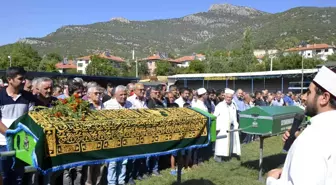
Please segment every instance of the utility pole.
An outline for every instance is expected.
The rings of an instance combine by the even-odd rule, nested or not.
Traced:
[[[303,62],[304,58],[304,51],[302,51],[301,67],[302,72],[301,79],[301,94],[303,94],[303,88],[304,74]]]
[[[136,77],[138,77],[138,65],[137,56],[135,59],[135,52],[133,48],[132,53],[132,60],[135,61],[136,67]]]
[[[138,77],[138,64],[137,57],[135,61],[136,65],[136,77]]]
[[[8,56],[8,57],[10,61],[10,66],[11,68],[12,60],[11,56]]]
[[[273,58],[275,58],[275,56],[271,56],[270,59],[271,57],[270,70],[271,71],[272,71],[273,65]]]

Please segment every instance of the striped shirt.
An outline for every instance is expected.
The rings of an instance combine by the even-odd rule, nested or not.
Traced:
[[[18,94],[16,98],[13,98],[7,94],[6,88],[4,88],[0,90],[0,118],[2,122],[7,128],[17,119],[26,113],[30,110],[32,110],[34,105],[36,101],[36,97],[34,97],[31,93],[26,91],[22,91]],[[0,145],[6,145],[6,139],[4,135],[0,134]]]

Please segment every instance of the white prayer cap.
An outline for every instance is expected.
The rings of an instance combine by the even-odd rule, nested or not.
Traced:
[[[205,88],[199,88],[197,91],[197,95],[199,95],[199,96],[204,94],[208,92],[207,91]]]
[[[328,68],[324,66],[321,66],[323,67],[319,69],[319,72],[318,72],[313,80],[316,84],[324,89],[334,96],[336,96],[336,84],[335,86],[336,78],[336,73],[335,73],[331,70]]]
[[[236,92],[234,90],[227,88],[225,90],[225,94],[232,94],[232,95]]]

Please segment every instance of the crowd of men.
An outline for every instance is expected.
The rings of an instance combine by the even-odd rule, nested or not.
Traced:
[[[211,89],[200,88],[195,90],[184,87],[180,89],[173,85],[167,89],[166,84],[159,85],[154,87],[146,87],[140,83],[131,83],[126,86],[115,84],[109,84],[105,87],[101,87],[95,82],[85,82],[79,78],[71,79],[67,81],[57,82],[47,77],[29,79],[25,78],[25,72],[23,68],[16,67],[12,67],[7,70],[7,79],[8,83],[0,91],[0,115],[1,119],[0,126],[0,151],[6,151],[6,143],[5,134],[7,129],[13,121],[27,112],[37,106],[52,107],[57,99],[64,99],[75,94],[90,102],[90,108],[94,110],[113,109],[148,108],[183,107],[194,107],[213,114],[217,117],[217,139],[214,149],[214,157],[217,162],[227,161],[234,153],[238,158],[241,154],[240,147],[240,143],[248,143],[258,138],[247,135],[242,135],[237,132],[231,133],[234,137],[219,137],[227,134],[227,130],[239,127],[239,112],[243,111],[254,106],[281,106],[296,105],[304,108],[304,102],[301,102],[299,95],[295,95],[291,92],[284,94],[280,92],[272,93],[267,90],[259,91],[252,93],[247,93],[240,89],[235,91],[228,88],[218,91]],[[127,160],[107,164],[87,166],[82,166],[64,170],[61,175],[55,173],[49,178],[49,183],[64,184],[68,185],[93,184],[102,184],[106,183],[110,185],[123,184],[135,184],[135,179],[140,180],[146,179],[150,176],[160,176],[159,157],[149,157],[145,159]],[[19,184],[24,180],[29,181],[30,184],[41,184],[40,175],[36,173],[24,176],[23,171],[17,170],[15,171],[11,170],[13,161],[9,158],[2,158],[1,163],[1,175],[3,180],[3,184]],[[209,152],[212,153],[212,148],[188,150],[183,153],[183,173],[189,171],[192,167],[200,165],[206,160]],[[170,158],[171,175],[177,175],[176,162],[176,154],[172,154]],[[230,154],[228,149],[232,144],[233,149]],[[169,159],[163,162],[169,164]],[[57,181],[61,176],[61,180]]]

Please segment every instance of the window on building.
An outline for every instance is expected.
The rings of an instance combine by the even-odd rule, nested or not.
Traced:
[[[89,64],[89,60],[85,60],[85,63],[88,64]]]
[[[319,48],[317,51],[316,49],[316,53],[321,53],[321,50]]]
[[[328,52],[329,49],[325,49],[325,52]]]
[[[79,68],[83,67],[83,63],[78,63],[77,65],[79,66],[77,67],[81,67]]]

